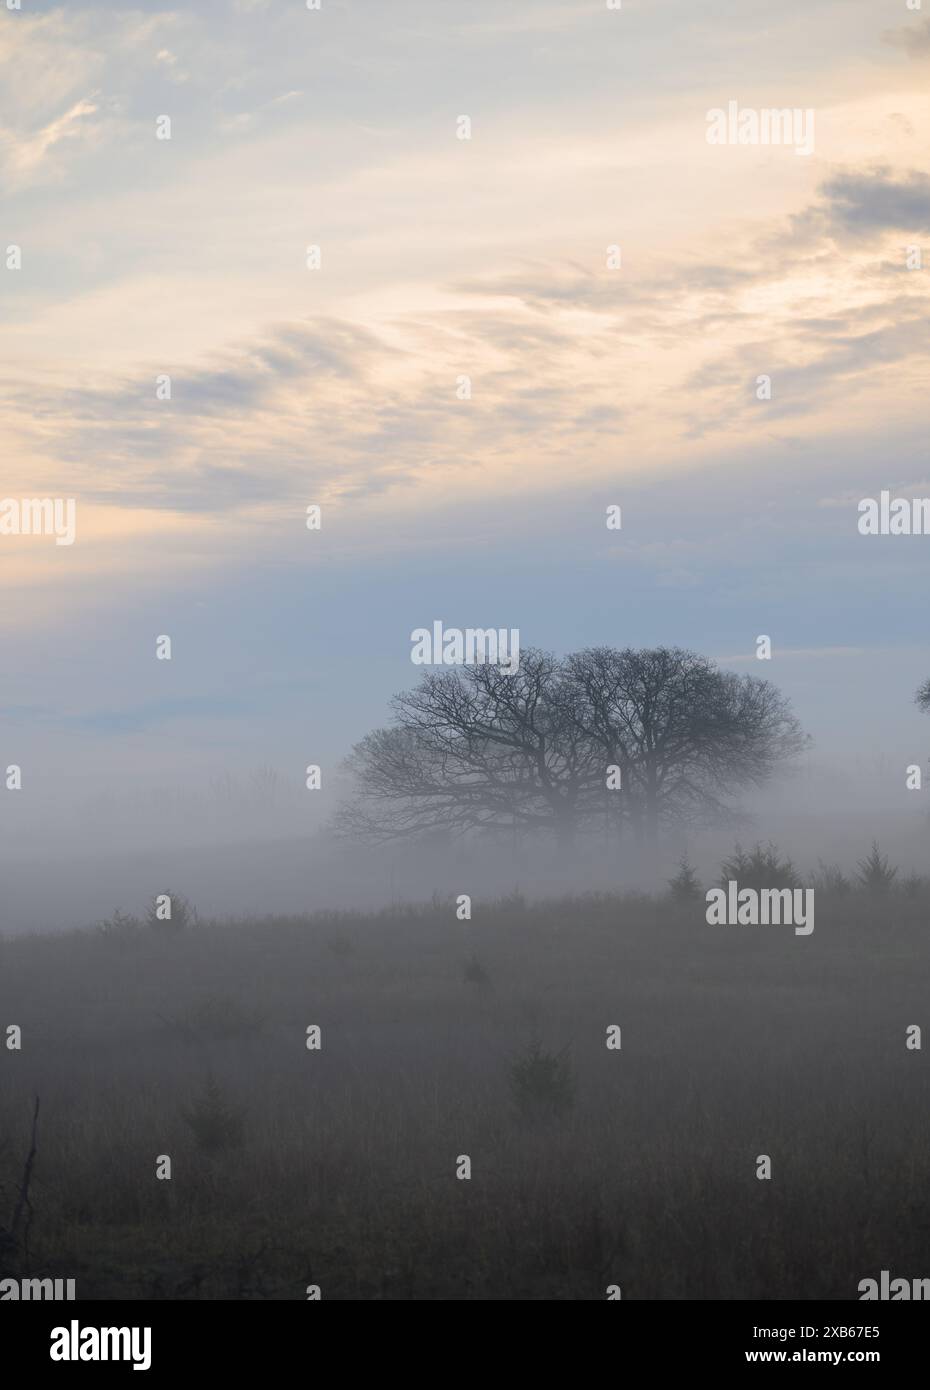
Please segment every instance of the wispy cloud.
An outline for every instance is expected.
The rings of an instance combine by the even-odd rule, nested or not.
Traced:
[[[844,171],[824,180],[820,190],[827,204],[824,213],[827,228],[833,233],[872,233],[893,230],[925,234],[930,232],[930,176],[918,170],[897,175],[886,165],[868,172]]]

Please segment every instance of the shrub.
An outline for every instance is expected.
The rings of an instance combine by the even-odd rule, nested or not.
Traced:
[[[159,908],[158,899],[153,899],[148,909],[145,924],[149,929],[165,933],[170,932],[180,932],[192,926],[196,919],[196,911],[183,896],[173,893],[166,893],[159,896],[168,898],[170,903],[170,918],[163,917],[164,907]]]
[[[511,1094],[518,1110],[525,1118],[564,1113],[573,1107],[575,1096],[575,1083],[567,1047],[559,1054],[546,1050],[535,1040],[512,1064],[510,1076]]]
[[[463,965],[463,977],[465,981],[482,987],[490,985],[490,977],[474,953]]]
[[[782,859],[776,846],[771,841],[765,846],[758,844],[748,853],[737,843],[732,857],[721,864],[721,883],[725,887],[729,881],[737,881],[741,886],[757,889],[793,889],[800,886],[800,881],[790,859]]]
[[[677,874],[667,881],[671,897],[676,902],[691,902],[704,897],[702,887],[693,868],[685,856],[679,861]]]
[[[840,897],[845,897],[851,892],[853,884],[838,865],[825,863],[818,859],[818,869],[812,876],[812,886],[817,893],[830,894]]]
[[[867,858],[858,862],[858,881],[861,887],[872,893],[883,894],[890,890],[897,875],[897,869],[890,866],[887,856],[881,853],[877,842],[873,841],[871,852]]]
[[[102,935],[125,935],[140,929],[142,925],[141,921],[133,915],[123,913],[121,909],[116,909],[111,917],[96,924],[96,931]]]
[[[905,897],[912,900],[916,899],[924,893],[928,885],[928,880],[923,876],[915,872],[911,872],[900,881],[899,887]]]
[[[229,1101],[214,1077],[208,1076],[199,1095],[195,1097],[189,1107],[182,1107],[181,1112],[183,1118],[192,1131],[198,1147],[207,1154],[215,1154],[241,1145],[244,1134],[244,1109]]]

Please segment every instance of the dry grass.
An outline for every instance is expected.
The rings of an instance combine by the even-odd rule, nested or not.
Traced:
[[[818,895],[815,934],[798,939],[789,928],[708,928],[703,906],[637,896],[476,905],[472,923],[457,922],[453,903],[379,913],[227,923],[202,921],[175,936],[131,928],[0,942],[0,1025],[21,1024],[23,1052],[0,1051],[0,1227],[21,1166],[34,1094],[42,1099],[29,1271],[77,1277],[79,1298],[300,1298],[311,1281],[330,1299],[603,1299],[607,1283],[621,1283],[625,1298],[855,1298],[858,1280],[884,1267],[909,1277],[930,1273],[930,1091],[925,1054],[904,1049],[906,1025],[927,1022],[930,925],[926,893]],[[514,1103],[514,1064],[538,1046],[541,1058],[570,1057],[571,1104],[542,1105],[530,1124]],[[189,1118],[199,1103],[239,1119],[234,1142],[203,1143]],[[494,988],[475,989],[462,960],[477,959]],[[758,1153],[773,1156],[774,1181],[754,1178]],[[155,1181],[156,1157],[172,1155],[172,1181]],[[606,1028],[622,1025],[623,1051],[606,1050]],[[455,1180],[457,1155],[472,1157],[472,1181]],[[322,1051],[306,1050],[307,1025],[321,1025]]]

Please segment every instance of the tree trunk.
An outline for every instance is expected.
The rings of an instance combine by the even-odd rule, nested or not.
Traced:
[[[573,817],[563,816],[556,822],[556,834],[557,844],[560,852],[567,857],[573,855],[576,845],[576,827]]]

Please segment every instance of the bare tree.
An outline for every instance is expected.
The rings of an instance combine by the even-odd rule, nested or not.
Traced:
[[[915,696],[915,701],[920,709],[926,713],[930,713],[930,679],[927,679],[919,688]]]
[[[579,829],[606,827],[608,834],[628,823],[638,840],[654,840],[662,822],[728,811],[726,796],[742,786],[762,784],[781,759],[801,750],[806,741],[786,699],[767,681],[722,672],[696,653],[666,648],[638,651],[595,648],[561,660],[537,650],[525,651],[513,676],[490,664],[425,674],[418,687],[393,699],[394,726],[374,731],[355,747],[346,764],[356,781],[356,796],[337,813],[338,830],[378,841],[437,831],[550,831],[564,849],[572,844]],[[621,790],[608,791],[607,773],[611,765],[620,769]]]
[[[737,789],[763,784],[781,761],[800,752],[808,742],[786,699],[769,681],[719,671],[708,659],[679,647],[621,651],[601,646],[570,656],[567,663],[574,685],[584,694],[580,707],[583,732],[603,749],[604,759],[621,767],[625,810],[638,838],[655,840],[661,823],[730,812],[727,798]]]
[[[569,845],[594,793],[603,785],[602,762],[572,710],[577,694],[561,662],[546,653],[530,650],[521,653],[519,670],[511,675],[490,663],[425,674],[418,687],[393,699],[394,727],[374,731],[354,748],[345,765],[356,777],[357,796],[337,814],[337,829],[381,841],[437,830],[502,832],[551,831],[562,846]]]

